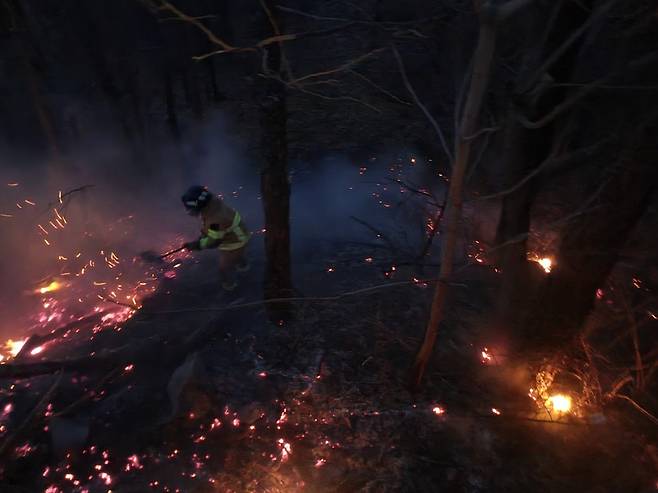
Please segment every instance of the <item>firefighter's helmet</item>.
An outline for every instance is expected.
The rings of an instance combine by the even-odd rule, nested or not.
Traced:
[[[191,215],[198,215],[201,211],[210,201],[212,197],[212,193],[204,186],[197,185],[191,187],[185,192],[181,198],[187,212]]]

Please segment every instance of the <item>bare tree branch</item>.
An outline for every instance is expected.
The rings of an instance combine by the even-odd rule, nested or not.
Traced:
[[[347,71],[353,67],[379,53],[387,49],[388,48],[378,48],[353,59],[335,68],[313,73],[288,81],[288,83],[294,86],[299,85],[300,83],[310,79]]]
[[[565,224],[577,217],[592,211],[596,207],[590,207],[595,200],[600,196],[604,188],[608,183],[608,181],[604,181],[588,198],[577,210],[544,226],[547,229],[551,229]],[[488,254],[496,251],[509,245],[525,240],[531,233],[529,231],[515,236],[504,242],[487,249]]]
[[[309,90],[303,87],[295,86],[294,88],[299,91],[306,94],[326,100],[331,101],[347,101],[359,104],[364,106],[377,113],[383,113],[380,109],[369,103],[358,98],[349,95],[331,96]],[[286,83],[285,80],[281,82]]]
[[[470,136],[465,136],[464,139],[467,140],[473,140],[484,134],[486,134],[496,132],[501,128],[497,126],[493,126],[495,127],[489,127],[483,128],[477,131],[477,132]]]
[[[234,46],[220,38],[201,22],[198,17],[191,16],[186,14],[169,2],[164,0],[155,0],[153,3],[154,7],[159,11],[170,12],[182,21],[188,22],[198,28],[201,32],[205,34],[208,40],[212,43],[221,47],[223,53],[234,51],[238,51],[253,50],[253,48],[239,48]]]
[[[656,417],[641,406],[635,401],[629,397],[625,395],[621,394],[617,394],[616,397],[625,400],[630,403],[630,404],[644,415],[651,421],[656,425],[658,425],[658,419]]]
[[[603,144],[608,141],[600,141],[595,144],[568,153],[562,156],[557,157],[553,154],[546,159],[538,166],[516,183],[504,190],[491,194],[479,197],[475,200],[488,200],[502,197],[514,192],[523,186],[529,181],[541,173],[552,167],[564,166],[569,163],[575,162],[590,157],[603,147]]]
[[[530,121],[524,115],[519,115],[518,117],[523,126],[530,129],[537,129],[546,126],[602,85],[605,82],[614,80],[622,74],[615,72],[604,76],[597,80],[587,84],[569,98],[558,105],[551,111],[547,115],[536,121]],[[624,74],[629,70],[638,69],[655,62],[658,57],[658,51],[644,56],[627,64],[623,71]]]
[[[399,103],[408,106],[412,104],[398,97],[394,94],[389,91],[376,83],[364,75],[355,70],[350,69],[348,72],[354,75],[362,80],[379,91],[386,95],[393,100]]]
[[[53,396],[61,381],[63,373],[59,372],[56,376],[52,384],[46,392],[42,396],[37,403],[21,423],[4,441],[0,447],[0,457],[4,457],[9,451],[8,449],[13,445],[23,432],[29,429],[35,419],[42,414],[52,396]]]
[[[532,129],[538,129],[544,127],[553,121],[595,90],[601,82],[607,79],[607,77],[605,77],[589,84],[582,88],[570,97],[558,105],[551,111],[547,115],[536,121],[532,121],[520,113],[517,117],[520,122],[525,128]]]
[[[599,10],[595,12],[557,48],[531,76],[527,80],[524,85],[524,91],[531,90],[539,79],[546,73],[553,64],[557,62],[579,37],[583,35],[592,25],[596,21],[611,9],[618,0],[611,0],[602,6]]]
[[[278,5],[277,9],[281,11],[307,18],[320,21],[341,22],[350,22],[360,24],[384,27],[406,26],[419,24],[430,23],[443,18],[442,16],[437,16],[407,21],[380,21],[356,19],[337,17],[324,16],[302,11],[294,8]]]
[[[391,181],[408,190],[415,194],[420,195],[426,197],[430,199],[430,204],[435,207],[442,207],[442,205],[438,203],[437,197],[431,193],[420,189],[419,188],[409,184],[400,179],[392,178],[387,178],[387,181]]]
[[[258,0],[263,10],[266,14],[271,25],[275,35],[274,38],[279,46],[279,48],[281,59],[281,63],[289,79],[293,78],[291,67],[285,51],[283,42],[287,40],[295,39],[295,35],[282,35],[278,22],[274,17],[265,0]],[[262,47],[272,43],[274,41],[265,43],[267,40],[259,42],[258,46]]]
[[[443,132],[435,119],[424,104],[420,100],[409,80],[401,57],[397,49],[393,44],[392,50],[396,60],[405,86],[417,105],[433,126],[437,134],[448,159],[449,164],[452,166],[454,160],[449,148]]]

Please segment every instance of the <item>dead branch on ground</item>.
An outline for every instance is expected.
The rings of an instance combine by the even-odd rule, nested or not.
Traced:
[[[4,441],[0,447],[0,458],[4,458],[10,452],[10,448],[22,434],[30,428],[39,417],[43,415],[44,410],[59,386],[62,379],[63,373],[59,372],[55,377],[54,381],[45,393],[41,397],[36,404],[21,423]]]

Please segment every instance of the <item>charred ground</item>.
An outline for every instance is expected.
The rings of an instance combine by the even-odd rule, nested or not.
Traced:
[[[0,354],[0,449],[3,491],[28,492],[456,491],[650,492],[657,477],[656,227],[658,38],[655,5],[646,1],[572,1],[330,2],[80,1],[8,0],[0,4],[3,66],[0,136],[2,147],[0,330],[7,343]],[[144,264],[140,249],[168,250],[198,233],[177,207],[181,190],[195,182],[205,183],[239,209],[255,235],[251,243],[252,268],[233,295],[221,294],[215,255],[180,254],[160,265]]]

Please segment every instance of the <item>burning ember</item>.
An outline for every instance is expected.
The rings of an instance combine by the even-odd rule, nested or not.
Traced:
[[[439,416],[444,414],[445,413],[445,409],[439,406],[436,406],[432,408],[432,412],[436,415]]]

